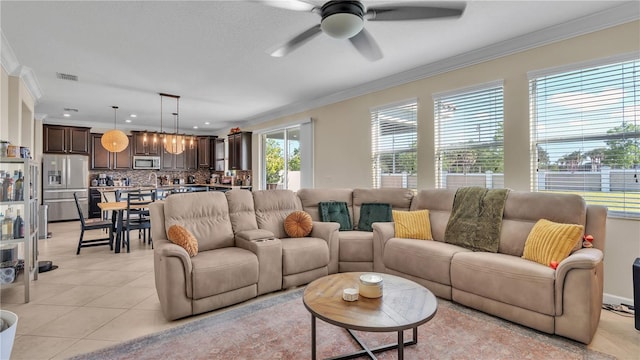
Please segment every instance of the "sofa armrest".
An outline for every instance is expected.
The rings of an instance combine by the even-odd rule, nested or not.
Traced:
[[[191,276],[193,266],[190,258],[186,250],[164,238],[154,238],[154,272],[156,289],[163,313],[168,320],[172,320],[192,315],[191,299],[193,295]]]
[[[271,232],[267,230],[261,229],[256,229],[252,230],[246,230],[235,233],[236,242],[239,239],[250,241],[268,240],[275,239],[275,235]]]
[[[562,315],[563,309],[563,300],[565,281],[570,271],[578,269],[595,270],[603,260],[603,253],[601,250],[594,248],[584,248],[574,252],[560,263],[556,271],[555,287],[556,297],[555,301],[556,315]]]
[[[384,248],[388,240],[395,236],[395,224],[392,222],[378,222],[372,224],[373,230],[373,259],[374,271],[379,272],[385,272],[386,268],[384,264],[383,259]]]
[[[309,236],[317,238],[323,239],[327,242],[329,250],[329,255],[328,274],[338,273],[339,241],[339,223],[333,222],[322,222],[314,221],[313,224],[312,230]]]
[[[240,237],[236,234],[235,242],[237,247],[253,252],[257,256],[259,265],[258,295],[260,295],[282,289],[282,244],[280,239],[274,238],[273,233],[268,240],[258,237],[259,238],[248,239]],[[250,234],[243,234],[251,238]]]

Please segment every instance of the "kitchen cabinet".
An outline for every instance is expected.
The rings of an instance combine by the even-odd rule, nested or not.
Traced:
[[[116,153],[112,153],[108,151],[101,144],[102,134],[91,133],[91,170],[104,170],[127,169],[132,169],[132,144],[133,138],[129,135],[129,145],[123,151]]]
[[[13,266],[14,272],[13,282],[0,285],[1,289],[17,286],[24,286],[24,299],[27,304],[30,300],[30,289],[31,281],[38,279],[38,212],[39,200],[37,196],[37,190],[39,186],[40,177],[38,173],[39,164],[29,159],[17,158],[0,158],[0,176],[7,179],[5,174],[9,174],[9,179],[16,179],[15,183],[8,180],[7,184],[12,184],[13,192],[3,186],[0,198],[0,213],[4,214],[11,213],[13,218],[1,218],[11,223],[11,230],[2,220],[2,229],[7,232],[0,237],[0,246],[4,249],[16,247],[16,262],[20,257],[24,262],[24,270],[16,270],[16,266]],[[18,210],[22,219],[22,231],[13,229]],[[21,172],[23,178],[19,180],[11,177]],[[3,277],[9,276],[5,273]]]
[[[215,139],[214,152],[214,166],[213,170],[217,171],[221,171],[221,172],[225,170],[225,140],[226,139],[222,138]]]
[[[43,125],[43,153],[70,154],[76,154],[89,155],[90,136],[89,133],[90,128],[80,127],[75,127],[52,125]]]
[[[251,155],[252,132],[239,132],[228,135],[228,143],[229,155],[228,159],[229,163],[229,170],[251,170]]]
[[[201,136],[197,138],[198,142],[197,155],[198,167],[203,168],[214,169],[215,165],[216,157],[216,146],[217,136]]]
[[[162,170],[177,170],[181,171],[186,170],[197,170],[197,143],[195,140],[192,148],[189,144],[189,140],[187,139],[187,144],[184,151],[178,155],[163,151],[162,158]]]
[[[141,155],[160,156],[163,150],[162,146],[162,142],[158,134],[156,143],[153,141],[154,137],[153,133],[146,135],[146,142],[145,139],[145,132],[136,132],[132,132],[133,142],[133,155]]]

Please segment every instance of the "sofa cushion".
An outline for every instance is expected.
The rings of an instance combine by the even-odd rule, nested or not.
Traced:
[[[411,239],[391,238],[387,242],[383,252],[383,261],[385,266],[390,269],[427,280],[450,286],[450,272],[451,260],[454,254],[461,252],[470,252],[472,251],[455,245],[432,241],[416,241]]]
[[[167,232],[167,238],[172,242],[180,246],[186,250],[190,257],[197,255],[198,251],[198,243],[196,238],[185,228],[179,225],[172,225]]]
[[[386,203],[391,205],[392,209],[401,210],[405,211],[409,210],[413,196],[413,191],[409,189],[399,188],[381,188],[377,189],[353,189],[353,219],[360,219],[360,212],[363,203]]]
[[[234,233],[247,230],[256,230],[258,227],[256,220],[253,197],[251,191],[240,189],[236,189],[225,192],[225,195],[228,203],[230,220]]]
[[[320,238],[306,237],[304,238],[285,238],[281,239],[282,249],[282,267],[283,275],[290,275],[304,272],[327,266],[329,262],[329,249],[326,241]]]
[[[259,272],[258,269],[258,260],[256,255],[250,251],[235,247],[231,247],[209,251],[202,251],[196,256],[191,259],[193,267],[192,273],[193,299],[199,299],[211,296],[242,288],[253,284],[257,284]]]
[[[577,242],[581,240],[584,228],[582,225],[570,224],[562,224],[549,221],[545,219],[541,219],[533,227],[526,241],[522,258],[537,262],[543,265],[549,266],[552,261],[559,263],[567,257]]]
[[[421,190],[416,194],[411,203],[411,211],[424,210],[429,210],[429,214],[432,236],[435,241],[444,241],[445,237],[445,232],[451,213],[456,190],[446,189],[430,189],[428,190]]]
[[[255,213],[258,228],[270,231],[278,238],[285,238],[287,235],[284,229],[284,220],[292,211],[302,210],[299,198],[291,190],[261,190],[259,191],[254,191],[253,194]]]
[[[350,231],[348,232],[339,232],[339,261],[344,262],[373,262],[373,233],[364,231]]]
[[[404,211],[393,210],[392,213],[395,233],[395,237],[428,240],[433,240],[432,236],[428,210]]]
[[[234,246],[234,236],[229,216],[227,201],[224,193],[212,191],[213,192],[207,192],[185,193],[167,197],[164,201],[165,229],[169,229],[173,225],[180,225],[188,229],[198,241],[198,248],[200,252],[225,247]]]
[[[339,231],[348,231],[352,229],[351,221],[346,202],[339,202],[332,201],[328,202],[320,202],[318,206],[320,213],[320,218],[322,222],[336,222],[340,224]]]
[[[553,316],[555,315],[555,278],[554,269],[514,256],[496,253],[478,252],[459,252],[454,255],[451,264],[451,284],[454,288],[499,302]]]
[[[289,237],[304,237],[310,234],[313,227],[313,223],[311,218],[309,214],[303,211],[294,211],[287,216],[284,223],[285,231]]]
[[[499,247],[498,252],[519,257],[522,256],[526,240],[532,228],[539,219],[546,219],[553,222],[586,225],[586,203],[581,196],[573,194],[561,194],[518,191],[511,191],[505,204]],[[578,241],[573,250],[577,250],[582,246]]]
[[[363,231],[373,231],[372,224],[375,222],[393,222],[392,213],[392,209],[390,204],[386,203],[363,203],[361,206],[359,222],[358,223],[358,230]]]

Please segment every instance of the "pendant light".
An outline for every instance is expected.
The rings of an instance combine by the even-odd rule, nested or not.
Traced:
[[[104,148],[110,152],[120,152],[127,148],[129,141],[128,137],[125,133],[120,130],[117,130],[117,114],[118,106],[111,106],[114,110],[114,129],[110,130],[103,134],[101,139],[101,143]]]

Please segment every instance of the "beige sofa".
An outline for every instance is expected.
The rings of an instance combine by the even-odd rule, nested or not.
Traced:
[[[423,284],[438,296],[546,332],[589,343],[597,327],[602,302],[603,254],[605,240],[606,208],[599,206],[587,206],[579,196],[512,191],[506,200],[498,253],[475,252],[444,242],[444,233],[452,208],[455,190],[423,190],[415,194],[407,189],[302,189],[296,193],[284,190],[250,192],[238,190],[221,193],[180,194],[154,204],[151,209],[155,257],[156,286],[164,314],[170,320],[211,310],[239,302],[261,294],[304,284],[330,273],[352,271],[375,271],[398,275]],[[527,235],[537,220],[542,218],[558,222],[583,224],[587,233],[594,236],[594,249],[582,249],[578,247],[555,269],[521,258]],[[434,241],[395,238],[393,223],[374,223],[372,232],[358,231],[361,204],[371,202],[390,203],[395,210],[429,210]],[[354,231],[338,231],[338,223],[321,223],[317,204],[322,201],[343,201],[347,203]],[[313,231],[308,238],[289,239],[284,231],[283,221],[293,210],[305,210],[314,220]],[[200,253],[191,259],[182,248],[166,240],[166,228],[179,223],[193,231],[200,245]],[[224,268],[217,263],[224,257]]]

